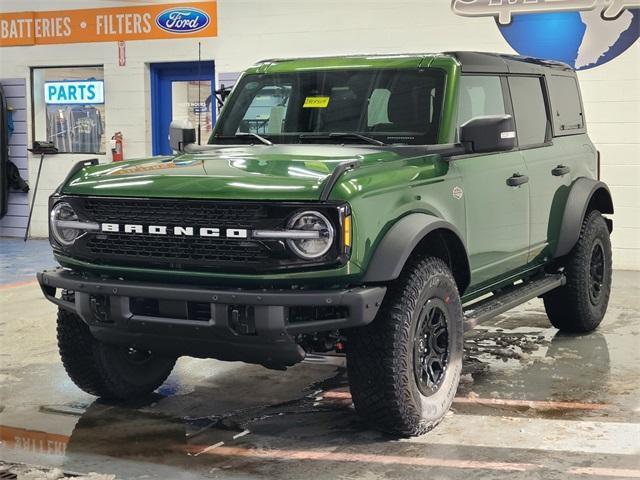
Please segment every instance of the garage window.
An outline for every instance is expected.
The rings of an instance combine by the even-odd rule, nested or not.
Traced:
[[[53,143],[61,153],[83,153],[102,154],[106,151],[104,134],[105,120],[104,70],[102,66],[84,66],[82,67],[48,67],[32,69],[33,136],[34,140],[45,140]]]

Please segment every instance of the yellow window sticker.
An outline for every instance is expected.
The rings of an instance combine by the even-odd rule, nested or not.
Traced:
[[[313,96],[311,97],[306,97],[305,101],[302,108],[327,108],[331,97],[321,96]]]

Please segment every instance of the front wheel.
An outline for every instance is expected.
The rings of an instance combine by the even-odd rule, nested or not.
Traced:
[[[58,313],[57,330],[59,352],[65,369],[72,381],[81,389],[90,394],[112,400],[127,400],[145,396],[151,393],[163,383],[171,372],[176,360],[172,357],[163,357],[143,349],[106,344],[95,339],[87,326],[80,317],[61,308]],[[72,294],[65,293],[67,301],[73,299]]]
[[[587,214],[583,222],[579,238],[575,246],[564,260],[565,273],[567,280],[566,285],[550,292],[544,296],[544,303],[547,314],[553,326],[564,332],[571,333],[583,333],[595,330],[601,322],[606,312],[610,295],[612,272],[611,246],[609,231],[600,211],[594,210]]]
[[[357,412],[375,428],[397,435],[410,436],[423,434],[435,427],[449,410],[458,386],[462,364],[463,350],[463,314],[457,285],[448,267],[440,258],[412,259],[405,267],[400,277],[391,285],[376,319],[370,325],[350,331],[347,343],[347,365],[352,397]]]

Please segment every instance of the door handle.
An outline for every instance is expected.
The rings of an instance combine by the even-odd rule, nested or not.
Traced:
[[[570,171],[570,167],[563,165],[558,165],[557,167],[553,168],[551,172],[553,176],[563,176],[569,173]]]
[[[506,181],[507,185],[513,187],[519,186],[521,185],[529,182],[529,178],[527,175],[523,175],[515,173],[512,177],[509,177]]]

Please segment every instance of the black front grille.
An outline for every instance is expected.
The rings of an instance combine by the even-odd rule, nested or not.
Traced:
[[[222,233],[229,229],[245,229],[249,232],[256,229],[281,229],[286,227],[289,218],[298,211],[310,208],[309,204],[288,202],[256,202],[118,198],[84,197],[65,197],[83,220],[121,225],[118,232],[89,232],[76,241],[73,246],[67,248],[66,253],[73,257],[99,264],[135,267],[217,272],[264,272],[295,268],[308,268],[338,264],[344,260],[340,255],[341,247],[337,242],[324,258],[312,263],[300,259],[289,250],[284,241],[246,238],[204,237],[198,235],[199,228],[218,228]],[[311,207],[322,212],[331,220],[338,232],[339,219],[337,206],[325,204]],[[195,234],[191,236],[174,234],[174,227],[193,227]],[[126,224],[143,226],[143,233],[125,233],[122,227]],[[165,235],[147,233],[150,225],[167,227]]]
[[[122,199],[95,198],[87,198],[84,202],[84,209],[88,217],[96,221],[109,223],[152,224],[175,226],[179,225],[200,226],[209,226],[213,223],[229,226],[235,228],[247,228],[252,227],[268,218],[269,213],[266,205],[257,203],[217,202],[190,200]]]
[[[151,263],[166,263],[174,265],[196,261],[207,262],[214,262],[222,264],[234,264],[241,266],[247,262],[254,263],[264,263],[270,260],[267,249],[258,242],[245,241],[241,242],[229,240],[186,237],[138,235],[124,234],[112,234],[108,235],[94,235],[87,243],[88,250],[94,255],[108,257],[121,256],[139,259],[145,259]]]

